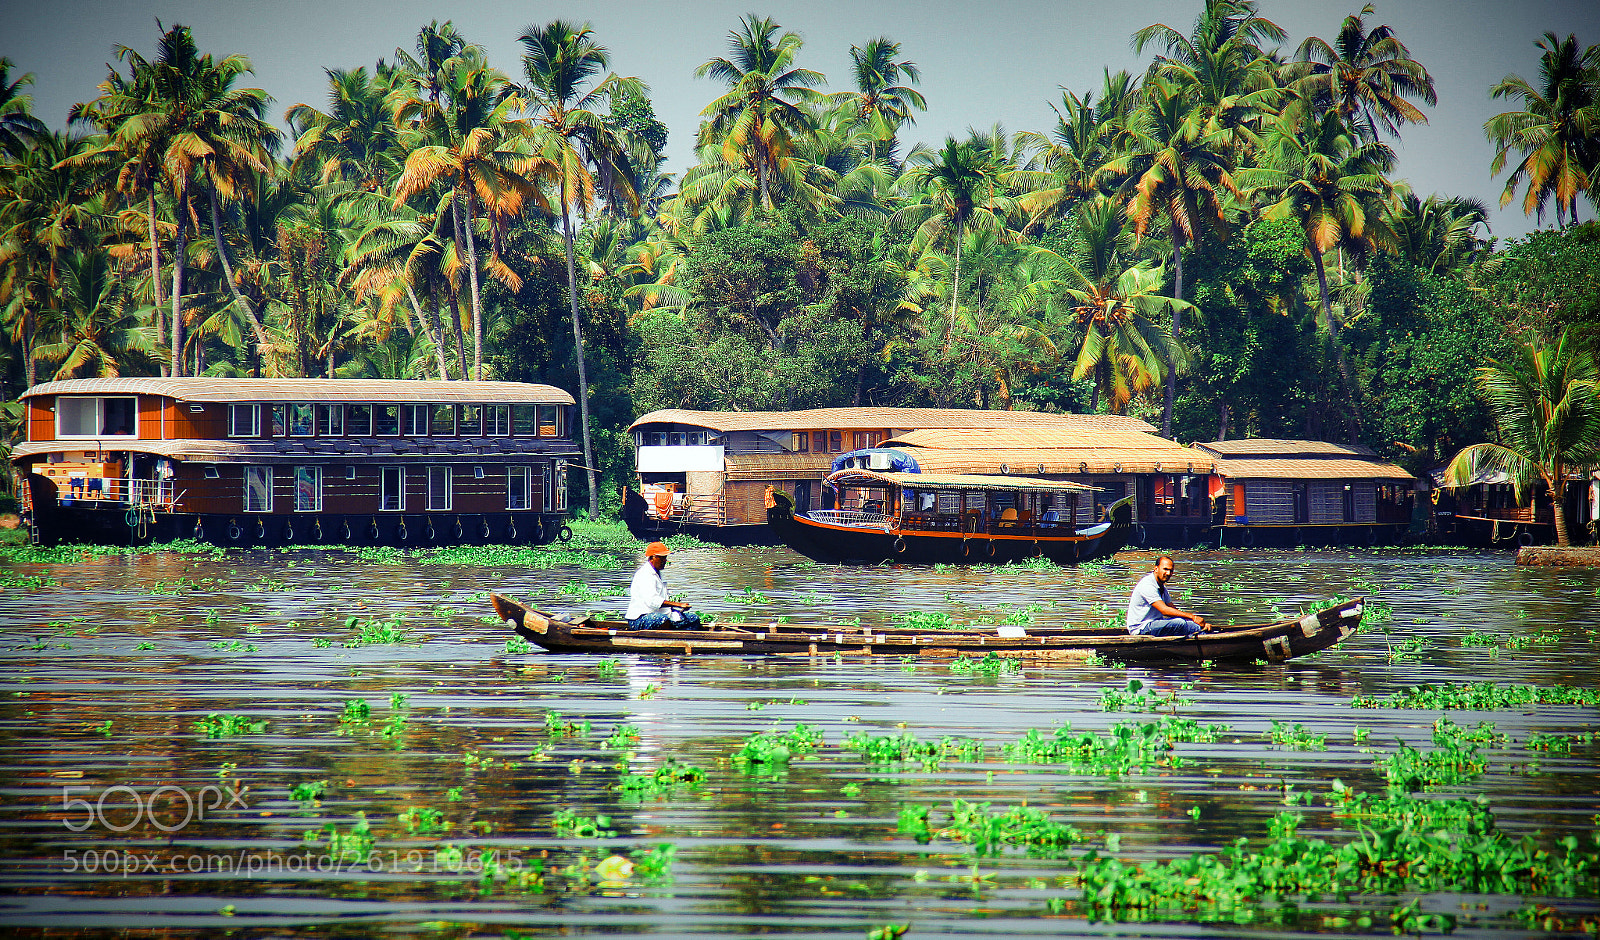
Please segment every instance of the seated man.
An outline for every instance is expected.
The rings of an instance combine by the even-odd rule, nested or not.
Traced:
[[[1126,617],[1126,628],[1131,635],[1191,637],[1202,632],[1211,632],[1211,625],[1199,615],[1178,609],[1173,604],[1165,586],[1175,569],[1171,556],[1161,555],[1152,572],[1139,581],[1131,595]]]
[[[668,590],[661,573],[666,565],[669,550],[663,542],[652,542],[646,547],[645,560],[631,580],[625,617],[630,629],[700,629],[702,624],[698,615],[689,611],[689,605],[668,599]]]

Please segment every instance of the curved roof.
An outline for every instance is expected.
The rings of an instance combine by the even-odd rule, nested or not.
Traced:
[[[539,404],[575,405],[575,399],[568,393],[552,386],[535,383],[358,379],[145,377],[141,378],[100,378],[53,381],[33,386],[20,396],[134,394],[158,395],[186,402],[225,402],[234,403],[308,401],[331,402]]]
[[[1011,491],[1096,491],[1096,487],[1065,481],[982,474],[941,474],[882,472],[851,468],[834,472],[827,479],[828,483],[841,486],[880,484],[921,489],[953,489]]]
[[[649,424],[678,424],[723,432],[775,430],[1030,427],[1115,427],[1150,432],[1153,427],[1140,419],[1124,416],[1060,414],[1039,412],[917,408],[844,407],[783,411],[757,411],[745,412],[663,409],[643,415],[630,425],[630,431]]]
[[[1264,458],[1279,457],[1352,456],[1369,457],[1376,456],[1374,451],[1362,445],[1343,445],[1329,442],[1282,439],[1237,439],[1217,442],[1196,442],[1193,446],[1221,456],[1232,457],[1242,457],[1247,456]]]
[[[305,462],[309,460],[357,463],[381,460],[485,461],[533,456],[578,457],[581,453],[570,440],[546,438],[497,438],[363,440],[359,443],[342,439],[324,444],[318,440],[219,440],[197,439],[157,440],[108,440],[96,449],[95,442],[78,439],[19,443],[12,449],[11,460],[18,463],[41,454],[92,451],[125,451],[201,463],[242,463]]]
[[[1045,428],[969,429],[931,429],[912,431],[885,442],[884,446],[906,448],[926,472],[989,473],[1018,471],[1043,474],[1116,473],[1213,473],[1217,462],[1209,453],[1182,446],[1147,431],[1129,427],[1083,425]]]

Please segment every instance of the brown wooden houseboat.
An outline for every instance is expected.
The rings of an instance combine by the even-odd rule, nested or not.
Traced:
[[[54,381],[23,393],[25,439],[12,450],[27,518],[37,542],[136,543],[191,538],[227,545],[258,546],[312,543],[415,545],[462,543],[543,543],[561,536],[567,512],[566,466],[581,455],[570,434],[572,396],[551,386],[505,382],[195,378],[119,378]]]

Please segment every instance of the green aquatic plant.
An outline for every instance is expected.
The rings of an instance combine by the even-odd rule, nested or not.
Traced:
[[[596,665],[596,673],[598,678],[605,679],[612,679],[626,676],[626,671],[619,660],[607,658],[599,660]]]
[[[357,810],[355,823],[347,830],[341,829],[335,821],[326,822],[320,830],[308,830],[302,838],[306,844],[326,844],[325,854],[331,861],[367,863],[372,855],[375,844],[365,813]]]
[[[259,647],[241,640],[236,639],[229,641],[220,641],[209,643],[210,648],[216,650],[226,652],[255,652],[259,651]]]
[[[994,652],[990,652],[980,659],[975,659],[962,655],[956,657],[950,664],[950,673],[960,675],[978,674],[992,677],[1021,672],[1021,662],[1016,657],[1002,657]]]
[[[625,750],[638,744],[640,737],[640,732],[637,726],[626,724],[622,724],[617,727],[608,738],[600,743],[600,748],[607,749]]]
[[[1413,686],[1383,697],[1355,696],[1350,703],[1352,707],[1445,710],[1493,710],[1534,705],[1600,705],[1600,689],[1588,689],[1562,685],[1543,687],[1526,685],[1498,686],[1490,682]]]
[[[319,800],[330,783],[327,779],[295,784],[290,790],[289,799],[303,803],[307,803]]]
[[[354,629],[358,635],[342,644],[346,647],[355,648],[373,645],[390,645],[410,642],[410,637],[405,631],[402,617],[397,614],[386,618],[368,618],[348,617],[345,622],[346,629]]]
[[[1296,750],[1326,750],[1326,734],[1314,735],[1298,723],[1292,726],[1274,719],[1271,728],[1266,736],[1272,743]]]
[[[770,597],[747,586],[739,592],[726,595],[724,599],[730,603],[763,604],[771,603]]]
[[[194,729],[209,738],[219,738],[247,734],[263,733],[268,722],[263,719],[251,719],[247,716],[212,713],[194,722]]]
[[[894,736],[874,736],[863,731],[846,739],[842,746],[861,755],[864,760],[874,763],[892,763],[915,762],[930,770],[935,769],[945,760],[954,760],[968,762],[981,762],[984,758],[985,744],[981,740],[945,736],[936,741],[921,741],[908,731]]]
[[[1433,724],[1432,739],[1435,746],[1443,748],[1470,745],[1503,746],[1509,743],[1509,736],[1497,731],[1494,722],[1482,721],[1474,728],[1468,730],[1458,725],[1447,716],[1440,716]]]
[[[739,750],[732,755],[733,763],[749,767],[771,767],[788,764],[793,756],[811,752],[823,743],[822,735],[815,727],[801,723],[788,732],[770,731],[757,733],[747,737]]]
[[[365,699],[349,699],[345,704],[339,718],[340,723],[360,723],[369,721],[371,717],[371,706]]]
[[[698,786],[705,779],[705,772],[699,768],[689,764],[679,762],[674,758],[669,758],[665,764],[647,773],[630,773],[619,779],[616,789],[630,796],[641,798],[662,795],[678,788]]]
[[[947,611],[926,611],[910,610],[895,612],[890,619],[896,626],[904,629],[917,631],[954,629],[959,626]]]
[[[978,856],[998,856],[1011,846],[1026,846],[1031,854],[1054,855],[1066,848],[1084,841],[1084,834],[1074,826],[1053,820],[1047,812],[1024,806],[991,810],[991,802],[975,803],[956,798],[947,811],[944,825],[936,827],[931,822],[932,808],[923,806],[902,806],[896,828],[925,844],[939,838],[969,844]]]
[[[589,839],[614,837],[616,833],[610,829],[611,823],[610,817],[603,814],[588,816],[581,815],[570,809],[562,808],[555,811],[552,820],[552,824],[557,834],[564,837]]]
[[[407,811],[398,815],[395,820],[410,833],[423,834],[446,831],[451,827],[444,819],[444,815],[442,811],[427,807],[410,806]]]
[[[1555,754],[1570,754],[1574,746],[1594,744],[1600,737],[1600,732],[1586,732],[1567,734],[1554,734],[1534,732],[1524,744],[1527,749],[1544,751]]]
[[[1396,751],[1374,766],[1383,774],[1391,789],[1406,792],[1412,792],[1458,785],[1476,779],[1484,772],[1486,765],[1473,746],[1452,746],[1433,751],[1424,752],[1402,744]]]
[[[588,603],[609,596],[609,592],[591,589],[586,583],[571,579],[556,592],[560,595],[567,596],[579,603]]]
[[[1137,679],[1129,679],[1125,689],[1103,688],[1100,696],[1099,707],[1101,711],[1149,712],[1164,709],[1175,710],[1177,706],[1193,704],[1193,700],[1181,696],[1180,689],[1173,689],[1162,695],[1143,691],[1144,685],[1142,681]]]
[[[508,654],[523,654],[531,652],[534,646],[519,636],[512,636],[505,641],[504,646],[504,652]]]

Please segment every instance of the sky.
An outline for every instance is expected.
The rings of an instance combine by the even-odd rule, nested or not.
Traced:
[[[93,98],[119,44],[152,56],[161,23],[190,26],[203,52],[247,55],[255,74],[246,84],[272,94],[276,120],[295,102],[327,107],[326,68],[354,68],[414,47],[417,30],[431,20],[451,20],[466,38],[487,48],[491,63],[520,81],[523,29],[558,18],[591,23],[616,72],[645,81],[658,117],[669,128],[668,171],[680,173],[689,164],[700,111],[722,91],[722,84],[692,75],[699,64],[726,51],[727,36],[746,12],[769,17],[805,39],[797,64],[826,74],[831,92],[851,88],[849,48],[883,35],[901,44],[902,56],[918,64],[929,108],[901,135],[903,141],[936,144],[969,128],[1050,131],[1063,87],[1081,94],[1099,88],[1103,69],[1141,71],[1153,54],[1135,55],[1130,40],[1136,30],[1159,21],[1189,34],[1201,0],[994,0],[982,4],[959,0],[686,0],[672,4],[656,0],[480,0],[464,4],[407,0],[0,0],[0,55],[13,61],[13,75],[33,73],[33,112],[52,127],[63,128],[71,105]],[[1439,101],[1425,126],[1408,126],[1395,147],[1400,161],[1396,174],[1419,193],[1477,197],[1490,207],[1491,235],[1502,238],[1524,235],[1536,226],[1521,210],[1521,193],[1505,210],[1498,207],[1506,176],[1490,176],[1494,149],[1481,130],[1485,121],[1510,106],[1489,97],[1489,88],[1512,72],[1537,83],[1539,51],[1533,45],[1544,32],[1575,33],[1582,47],[1600,43],[1600,0],[1378,0],[1367,25],[1388,24],[1433,76]],[[1259,13],[1288,31],[1287,54],[1309,35],[1333,41],[1345,16],[1360,11],[1358,0],[1260,0]],[[1583,205],[1580,217],[1594,218],[1593,206]]]

